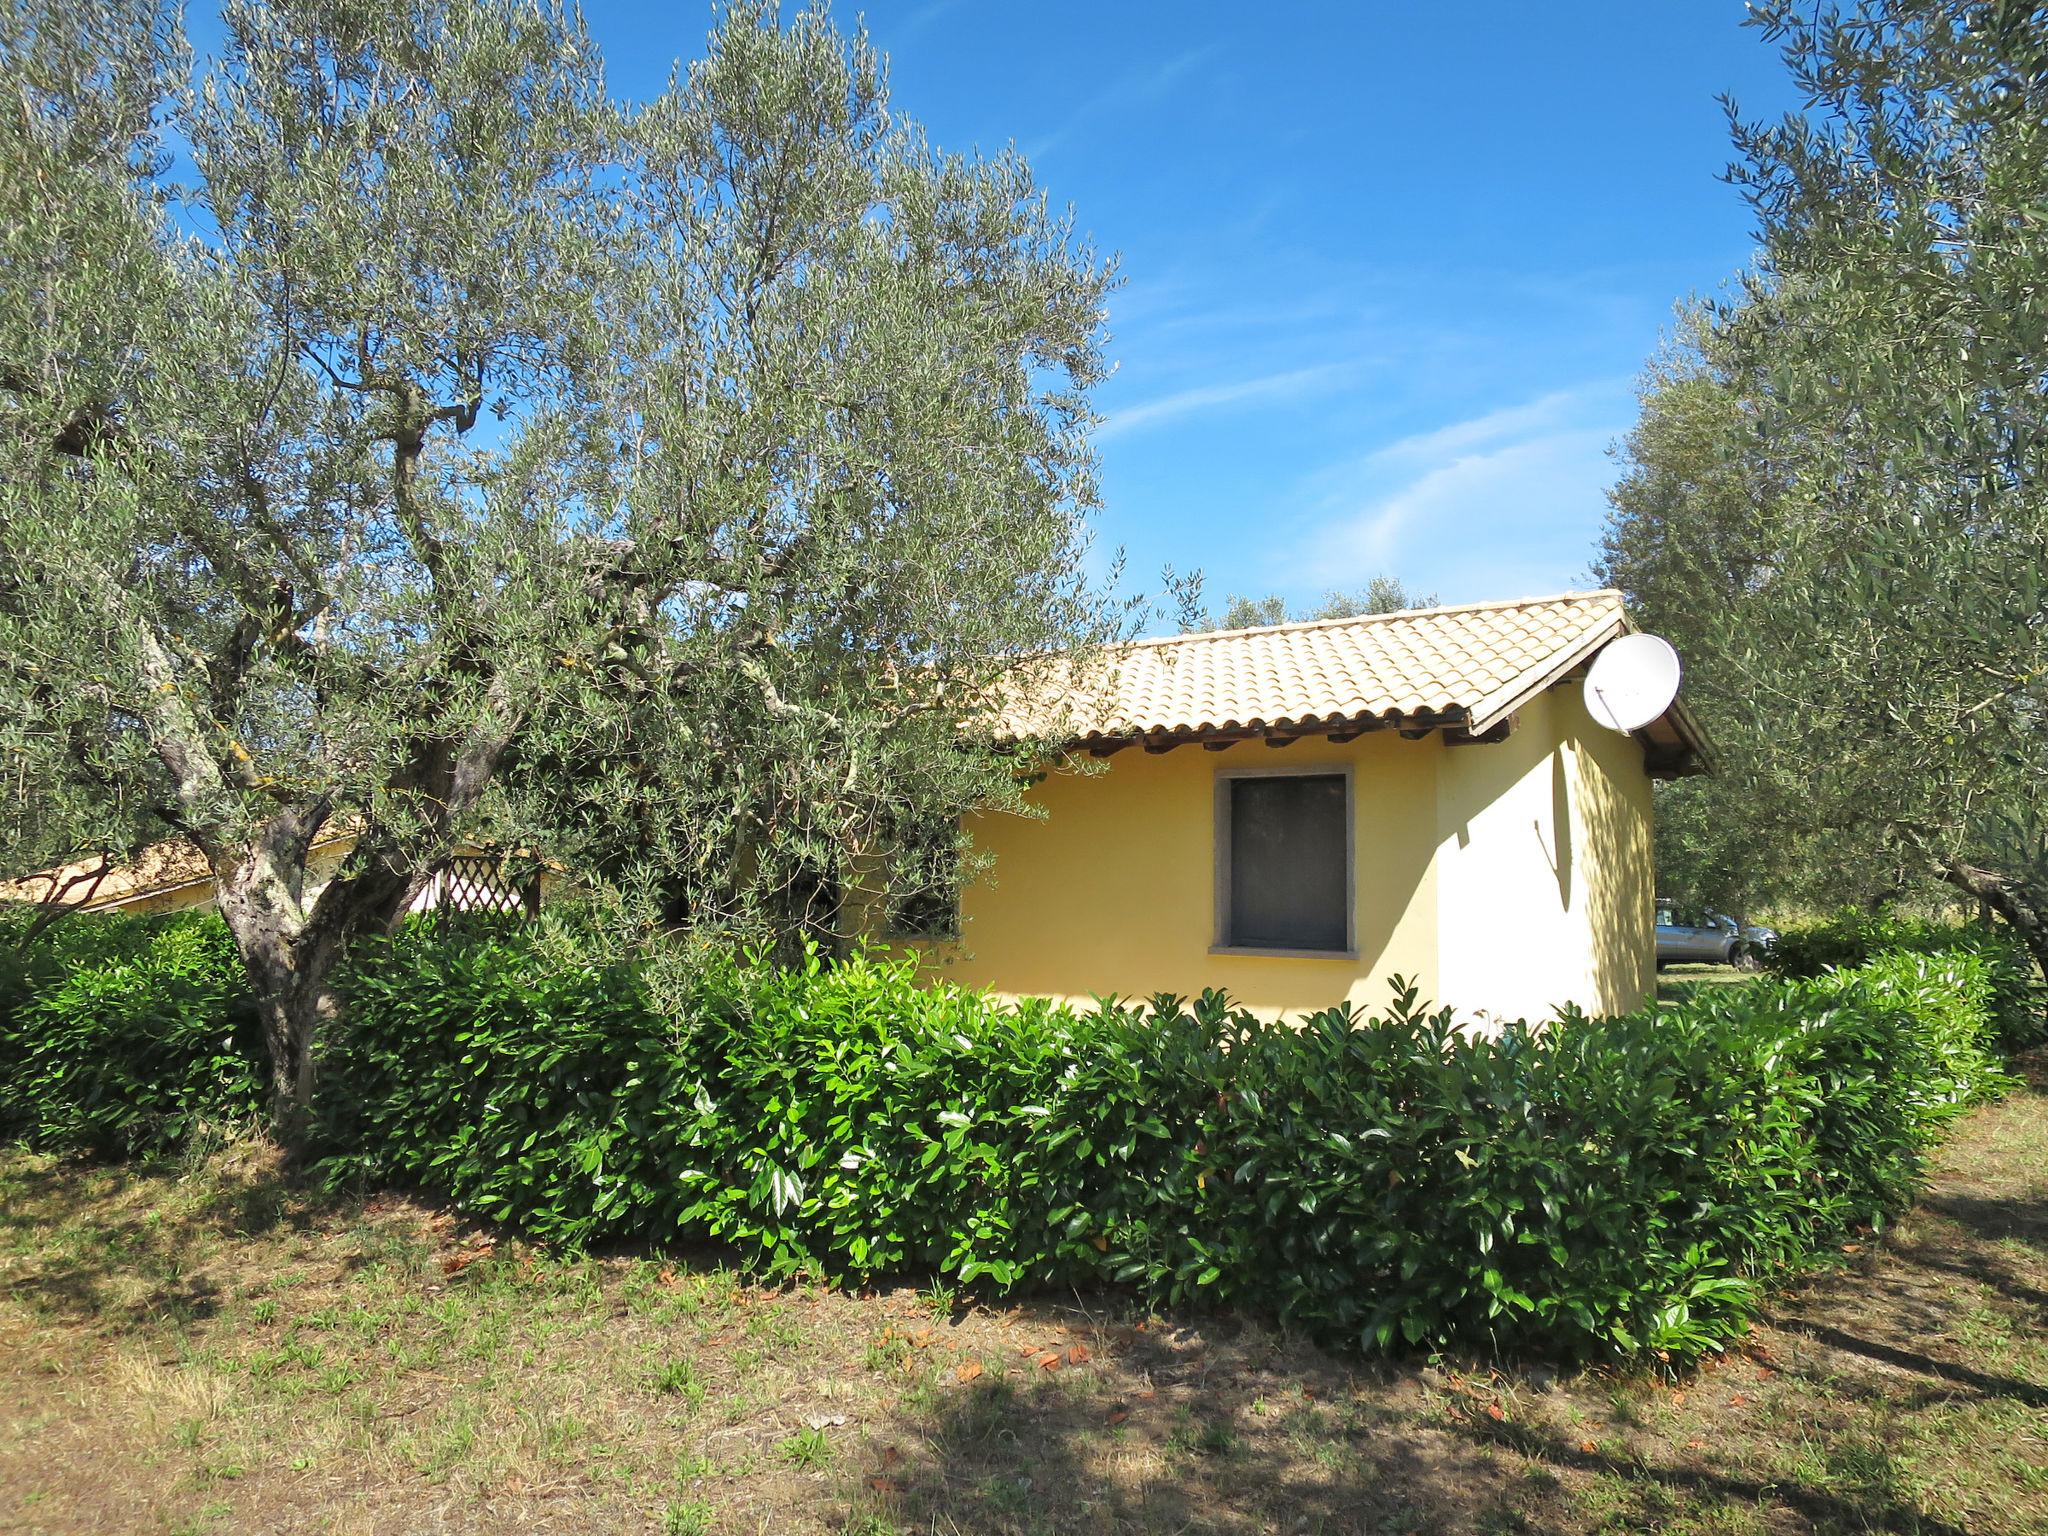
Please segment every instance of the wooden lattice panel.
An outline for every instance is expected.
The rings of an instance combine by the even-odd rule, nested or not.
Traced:
[[[538,879],[518,880],[508,874],[501,859],[486,855],[459,855],[449,857],[435,881],[435,908],[442,913],[490,912],[523,915],[538,909]]]

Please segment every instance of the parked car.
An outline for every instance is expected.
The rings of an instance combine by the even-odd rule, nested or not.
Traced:
[[[1759,968],[1762,957],[1778,940],[1776,930],[1744,922],[1723,912],[1689,909],[1676,902],[1659,899],[1656,911],[1656,961],[1659,967],[1673,963],[1700,963],[1723,964],[1746,970]]]

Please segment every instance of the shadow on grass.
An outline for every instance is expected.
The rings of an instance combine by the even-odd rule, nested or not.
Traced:
[[[1697,1515],[1702,1498],[1731,1510],[1778,1509],[1797,1516],[1817,1531],[1905,1533],[1909,1536],[1971,1536],[1967,1529],[1921,1511],[1904,1492],[1888,1454],[1878,1447],[1837,1445],[1824,1448],[1828,1472],[1847,1486],[1840,1491],[1797,1480],[1748,1478],[1707,1467],[1612,1455],[1522,1424],[1476,1420],[1463,1431],[1473,1444],[1504,1446],[1546,1464],[1619,1479],[1640,1489],[1690,1497],[1668,1501]]]
[[[1412,1371],[1388,1371],[1380,1412],[1358,1397],[1341,1369],[1289,1362],[1283,1375],[1296,1394],[1289,1406],[1262,1397],[1267,1375],[1224,1348],[1214,1364],[1160,1361],[1156,1387],[1117,1396],[1038,1376],[987,1382],[901,1416],[896,1427],[903,1441],[920,1446],[920,1458],[869,1466],[861,1498],[886,1530],[990,1532],[997,1536],[1107,1530],[1178,1532],[1260,1529],[1300,1534],[1547,1530],[1565,1517],[1556,1495],[1417,1421]],[[1126,1354],[1120,1365],[1143,1371],[1144,1361]]]
[[[0,1249],[12,1255],[0,1293],[38,1314],[68,1320],[88,1319],[116,1327],[205,1319],[217,1313],[223,1296],[202,1270],[208,1256],[225,1241],[266,1236],[283,1228],[305,1230],[322,1211],[288,1180],[270,1149],[255,1147],[212,1165],[196,1180],[188,1159],[151,1165],[89,1165],[49,1158],[12,1157],[0,1173]],[[90,1200],[80,1199],[82,1183],[93,1186]]]
[[[2004,1398],[2048,1409],[2048,1389],[2013,1377],[1995,1375],[1860,1336],[1843,1329],[1801,1318],[1778,1319],[1776,1326],[1786,1331],[1799,1333],[1830,1348],[1899,1370],[1937,1379],[1954,1387],[1965,1388],[1982,1396]]]

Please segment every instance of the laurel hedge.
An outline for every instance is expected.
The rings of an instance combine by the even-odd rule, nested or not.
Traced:
[[[62,922],[32,945],[19,942],[27,920],[15,916],[0,926],[0,1137],[20,1137],[45,1148],[105,1158],[147,1157],[175,1149],[206,1125],[229,1133],[255,1125],[264,1101],[263,1040],[241,965],[221,921],[209,914],[150,920],[109,918]]]
[[[1903,953],[1937,956],[1966,951],[1981,958],[1990,972],[1995,1029],[2006,1050],[2020,1050],[2042,1039],[2044,1019],[2048,1019],[2041,979],[2027,949],[2008,926],[1980,921],[1942,921],[1845,909],[1819,922],[1785,929],[1764,956],[1766,968],[1779,977],[1802,979],[1866,965],[1879,956]]]
[[[412,1184],[552,1242],[721,1240],[755,1273],[840,1279],[940,1274],[990,1289],[1115,1285],[1147,1305],[1242,1308],[1330,1342],[1380,1351],[1451,1347],[1570,1356],[1699,1355],[1742,1333],[1769,1282],[1910,1203],[1926,1152],[1954,1114],[2008,1083],[1995,1046],[2008,975],[1979,951],[1886,952],[1853,969],[1697,991],[1680,1004],[1613,1018],[1564,1017],[1477,1035],[1402,990],[1383,1016],[1338,1009],[1276,1025],[1210,996],[1071,1009],[923,986],[910,962],[869,955],[784,969],[733,959],[704,969],[679,1007],[659,1009],[631,966],[570,963],[515,932],[456,941],[423,927],[365,950],[349,975],[348,1026],[326,1045],[319,1170],[330,1180]],[[228,1119],[250,1113],[255,1043],[233,1023],[239,1005],[182,935],[83,965],[12,1014],[17,1049],[4,1088],[30,1141],[111,1156],[172,1146],[209,1107]]]

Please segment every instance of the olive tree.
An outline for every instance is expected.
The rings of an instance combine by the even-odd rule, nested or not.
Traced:
[[[1363,588],[1353,590],[1329,589],[1314,604],[1289,611],[1283,598],[1274,593],[1257,599],[1231,593],[1222,612],[1213,615],[1200,608],[1198,587],[1191,591],[1182,623],[1183,630],[1253,628],[1285,623],[1341,619],[1365,615],[1377,615],[1435,606],[1439,600],[1435,594],[1411,590],[1396,576],[1376,573]]]
[[[737,3],[656,100],[615,101],[580,17],[551,0],[229,0],[218,58],[191,59],[169,8],[152,0],[25,0],[0,13],[0,623],[11,825],[40,853],[170,831],[202,850],[264,1015],[280,1128],[296,1134],[313,1099],[317,1035],[337,1014],[336,967],[355,937],[396,924],[450,850],[469,837],[721,867],[720,916],[746,916],[805,859],[1019,790],[1014,766],[987,739],[988,704],[1027,657],[1096,641],[1115,625],[1082,568],[1094,473],[1087,438],[1109,270],[1046,204],[1021,160],[943,156],[889,106],[883,61],[815,10],[781,23],[768,3]],[[355,838],[337,879],[309,881],[309,850],[340,830]],[[616,859],[594,884],[622,900],[660,884]]]
[[[1646,420],[1670,420],[1683,408],[1718,416],[1719,479],[1695,486],[1685,521],[1665,525],[1686,559],[1649,558],[1648,528],[1624,503],[1609,540],[1610,565],[1642,601],[1661,609],[1716,672],[1709,719],[1739,783],[1781,823],[1796,816],[1811,834],[1798,849],[1848,891],[1867,888],[1870,872],[1942,884],[1999,912],[2048,963],[2048,841],[2037,805],[2048,675],[2048,478],[2048,226],[2048,18],[2032,5],[1891,0],[1858,7],[1756,6],[1755,23],[1779,46],[1810,107],[1776,122],[1734,121],[1739,158],[1732,172],[1760,219],[1760,264],[1714,319],[1708,371],[1657,385]],[[1687,564],[1709,576],[1673,587],[1668,576]],[[1639,468],[1671,446],[1637,445]],[[1734,513],[1718,523],[1702,513],[1714,501]]]

